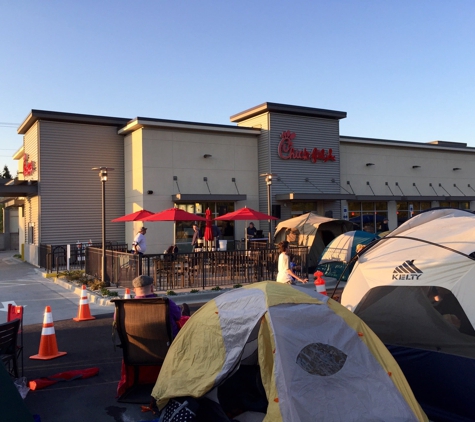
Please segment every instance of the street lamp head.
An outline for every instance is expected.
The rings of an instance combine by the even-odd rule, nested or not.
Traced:
[[[109,168],[105,166],[100,166],[102,167],[95,167],[91,169],[94,170],[99,170],[99,175],[101,182],[106,182],[108,179],[108,171],[111,171],[115,169],[113,168]]]
[[[268,186],[272,185],[272,178],[275,176],[277,176],[277,174],[269,173],[263,173],[265,174],[260,174],[260,177],[265,177],[265,180]]]

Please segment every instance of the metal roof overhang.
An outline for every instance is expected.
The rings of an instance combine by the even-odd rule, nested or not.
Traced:
[[[235,194],[207,194],[180,194],[172,195],[173,202],[178,203],[200,202],[204,201],[219,202],[226,202],[243,201],[247,199],[247,195]]]
[[[36,196],[38,193],[38,187],[37,182],[33,182],[29,185],[27,181],[22,181],[22,182],[15,184],[0,185],[0,197],[6,197],[10,198],[32,196]]]
[[[339,194],[323,193],[295,193],[291,192],[286,194],[278,194],[274,196],[277,201],[307,201],[311,202],[325,200],[339,200],[362,201],[457,201],[462,202],[471,201],[475,201],[475,196],[421,196],[383,195],[385,196],[369,195]]]

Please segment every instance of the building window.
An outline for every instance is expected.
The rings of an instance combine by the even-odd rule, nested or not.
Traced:
[[[291,214],[292,216],[296,216],[311,212],[311,211],[315,211],[317,208],[317,203],[313,202],[292,202],[291,205]]]
[[[470,203],[468,202],[462,202],[454,201],[448,202],[450,201],[442,201],[438,203],[440,207],[448,207],[460,209],[465,210],[469,210],[470,208]]]
[[[30,244],[34,244],[35,239],[34,238],[34,223],[30,223],[32,222],[28,223],[28,243]]]
[[[211,210],[213,219],[217,217],[236,210],[234,202],[200,202],[198,203],[185,203],[175,204],[176,207],[191,213],[204,217],[207,209]],[[193,230],[192,226],[196,223],[192,221],[177,222],[175,226],[176,244],[190,244],[193,236]],[[221,232],[221,239],[226,240],[234,240],[234,221],[227,222],[225,221],[215,221],[212,223],[217,225]],[[204,234],[205,224],[204,222],[196,222],[202,233],[202,236]]]
[[[405,201],[396,201],[397,215],[397,220],[398,226],[405,222],[411,217],[431,208],[431,201],[413,201],[409,202]]]
[[[387,230],[383,224],[384,220],[388,218],[387,206],[387,202],[357,202],[349,201],[348,203],[349,221],[354,223],[356,229],[376,233]]]

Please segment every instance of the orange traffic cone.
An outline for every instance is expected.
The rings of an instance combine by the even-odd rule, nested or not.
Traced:
[[[73,318],[73,320],[78,321],[93,320],[96,318],[91,315],[89,307],[88,299],[87,295],[86,286],[82,284],[82,289],[81,298],[79,304],[78,314],[76,318]]]
[[[325,295],[327,295],[325,282],[321,276],[324,274],[320,271],[316,271],[314,274],[314,275],[316,278],[314,283],[315,285],[315,290],[319,293]]]
[[[53,324],[53,320],[50,306],[46,306],[41,337],[39,351],[37,355],[30,356],[30,359],[45,360],[56,358],[67,354],[67,352],[59,352],[58,350],[54,327]]]
[[[126,287],[125,292],[123,299],[131,299],[130,290],[131,289],[127,288]]]

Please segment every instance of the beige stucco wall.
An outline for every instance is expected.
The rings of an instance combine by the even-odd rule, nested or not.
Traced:
[[[438,147],[428,148],[423,148],[407,144],[402,147],[357,143],[349,143],[342,140],[340,147],[341,159],[341,185],[348,189],[347,181],[350,181],[352,187],[357,195],[372,195],[371,187],[376,195],[391,195],[391,191],[396,195],[401,195],[401,189],[404,196],[435,195],[448,196],[442,187],[453,196],[473,195],[474,191],[467,185],[471,184],[475,188],[472,176],[475,172],[475,150],[464,149],[460,151]],[[373,166],[366,166],[367,163],[373,163]],[[453,168],[462,168],[454,172]],[[458,191],[454,184],[463,192]],[[414,169],[413,166],[421,166]],[[396,181],[400,188],[396,185]]]
[[[233,133],[209,131],[197,129],[192,131],[166,128],[141,128],[125,136],[125,187],[126,213],[133,212],[142,209],[157,212],[173,207],[172,195],[177,193],[202,195],[204,201],[209,194],[237,194],[236,187],[231,178],[235,178],[240,194],[247,194],[247,200],[236,204],[237,208],[245,206],[258,209],[258,170],[257,137],[252,135],[241,135]],[[162,253],[173,241],[173,223],[165,222],[149,222],[147,236],[147,253]],[[130,245],[142,222],[126,223],[126,241]],[[236,236],[244,232],[244,222],[236,222]],[[211,158],[204,158],[203,154],[212,154]],[[204,181],[203,177],[207,177],[208,187]],[[154,191],[149,196],[146,191]],[[172,180],[175,175],[178,181]]]

